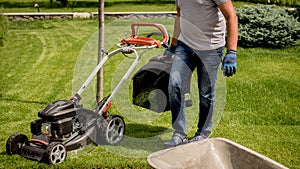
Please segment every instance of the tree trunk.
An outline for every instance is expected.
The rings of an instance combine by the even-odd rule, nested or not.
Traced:
[[[104,48],[104,0],[99,0],[98,15],[99,28],[98,33],[98,63],[101,61],[104,56],[104,52],[103,54]],[[104,93],[103,92],[103,78],[104,80],[103,73],[103,68],[101,68],[98,73],[97,76],[97,91],[96,98],[97,102],[101,101],[103,98]]]

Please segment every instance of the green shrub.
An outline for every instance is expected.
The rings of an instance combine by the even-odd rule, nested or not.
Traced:
[[[256,47],[279,48],[295,45],[298,39],[300,39],[300,23],[293,16],[288,13],[286,9],[273,6],[274,5],[265,5],[251,6],[247,5],[236,9],[239,20],[239,45],[245,47]]]
[[[0,46],[3,46],[4,44],[5,37],[7,33],[8,29],[8,23],[7,19],[4,15],[0,13]]]

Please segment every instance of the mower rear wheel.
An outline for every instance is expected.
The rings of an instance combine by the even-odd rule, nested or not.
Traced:
[[[26,135],[19,133],[15,133],[11,135],[8,139],[6,143],[6,150],[9,155],[17,154],[21,152],[20,151],[23,145],[27,140],[28,142],[28,139]]]
[[[116,144],[122,140],[125,132],[125,123],[122,117],[118,115],[110,115],[107,120],[108,124],[106,129],[104,133],[104,138],[106,143],[113,145]]]
[[[59,163],[64,161],[67,155],[67,153],[66,149],[64,145],[58,142],[52,142],[48,144],[46,154],[46,159],[49,164],[54,164]]]

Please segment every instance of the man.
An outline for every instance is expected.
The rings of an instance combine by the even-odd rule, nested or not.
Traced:
[[[238,37],[238,20],[233,6],[231,0],[176,0],[177,14],[174,26],[174,32],[171,45],[165,52],[165,57],[169,57],[174,54],[174,58],[170,74],[169,85],[169,98],[172,115],[172,126],[174,130],[174,134],[170,140],[164,143],[164,147],[167,148],[190,142],[202,140],[208,138],[211,133],[212,121],[213,111],[214,113],[216,81],[218,69],[221,62],[222,66],[223,74],[229,77],[236,73],[236,53]],[[187,141],[186,125],[184,89],[188,80],[191,76],[195,68],[197,68],[200,105],[198,127],[194,137]],[[222,63],[222,59],[223,51],[226,44],[227,51]],[[225,43],[225,35],[227,32],[227,40]]]

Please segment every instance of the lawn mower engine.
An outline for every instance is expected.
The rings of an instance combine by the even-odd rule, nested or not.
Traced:
[[[91,110],[82,108],[82,105],[72,100],[58,100],[50,104],[44,109],[38,112],[39,119],[31,122],[31,128],[32,138],[28,139],[26,135],[19,133],[12,134],[7,141],[6,150],[9,155],[15,154],[19,154],[23,157],[33,160],[42,161],[52,164],[58,163],[64,161],[67,155],[67,151],[70,151],[82,148],[90,144],[100,144],[105,143],[114,144],[120,141],[123,136],[125,124],[122,118],[116,115],[100,115]],[[117,132],[116,132],[109,128],[117,129]],[[113,136],[110,132],[114,132]]]

